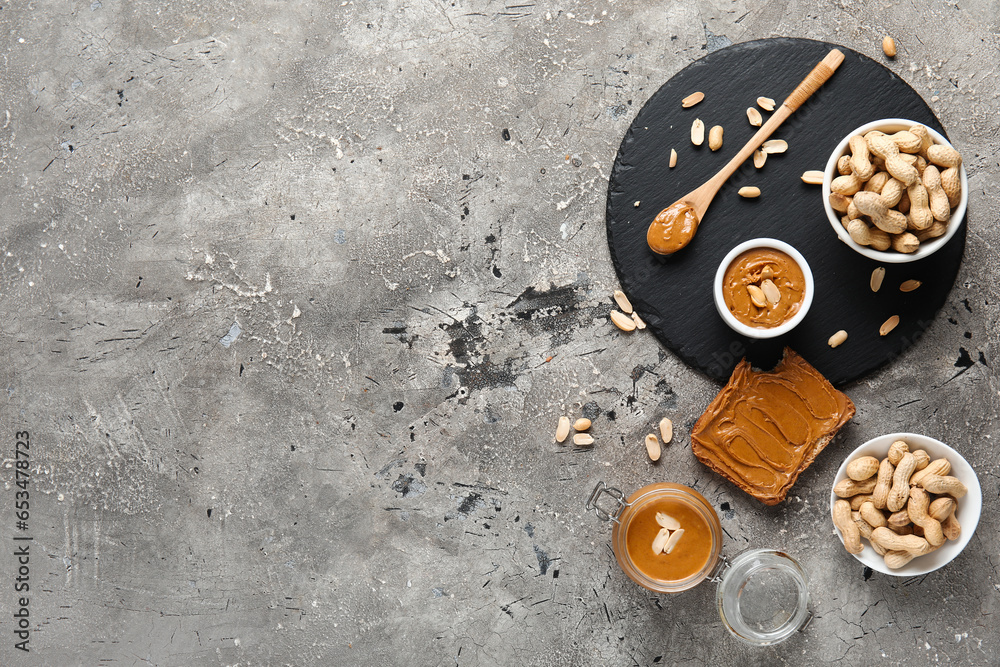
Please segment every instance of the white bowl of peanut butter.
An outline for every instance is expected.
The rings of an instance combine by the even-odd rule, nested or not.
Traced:
[[[813,276],[806,260],[794,247],[782,241],[769,238],[758,238],[741,243],[732,249],[721,262],[715,276],[713,292],[716,307],[723,320],[735,331],[747,337],[761,339],[780,336],[792,330],[806,315],[813,300],[814,290]]]
[[[935,224],[931,229],[920,232],[911,228],[906,230],[922,238],[917,250],[911,253],[898,252],[890,248],[884,251],[855,243],[842,222],[845,213],[836,211],[831,204],[831,184],[840,174],[836,163],[843,156],[852,154],[849,143],[852,136],[863,135],[874,130],[890,135],[920,124],[915,121],[899,118],[889,118],[866,123],[846,135],[833,151],[825,167],[822,188],[823,203],[829,222],[840,239],[858,253],[879,262],[890,263],[907,263],[927,257],[948,243],[963,223],[968,201],[968,183],[964,160],[958,168],[961,192],[958,202],[952,209],[943,234],[932,236],[941,228]],[[925,127],[934,143],[954,148],[945,137],[931,128]],[[865,223],[872,224],[866,218]]]

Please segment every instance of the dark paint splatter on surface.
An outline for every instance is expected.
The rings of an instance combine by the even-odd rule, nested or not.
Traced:
[[[476,509],[481,499],[481,495],[472,491],[461,503],[458,508],[458,512],[468,515]]]
[[[968,368],[975,364],[971,358],[968,352],[964,347],[960,347],[960,352],[959,357],[955,362],[954,366],[960,368]]]
[[[873,574],[873,569],[869,567],[865,566],[863,572],[863,577],[865,581],[869,580]]]
[[[392,483],[391,488],[403,497],[408,497],[420,495],[426,491],[426,485],[411,474],[400,474],[396,481]]]
[[[504,141],[509,141],[511,140],[511,136],[509,130],[505,127],[502,131],[502,137]]]
[[[402,410],[405,404],[401,401],[396,401],[393,405],[394,412],[398,412]]]
[[[418,463],[414,465],[414,469],[419,473],[421,477],[424,477],[426,474],[427,463]]]
[[[533,547],[537,558],[540,570],[540,574],[545,575],[552,562],[546,551],[545,551],[536,545]]]
[[[527,533],[529,537],[533,537],[534,535],[534,527],[531,523],[527,523],[523,526],[523,530]]]

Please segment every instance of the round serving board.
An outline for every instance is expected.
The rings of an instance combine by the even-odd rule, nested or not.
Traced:
[[[869,288],[871,272],[879,264],[858,254],[838,239],[825,216],[820,185],[807,185],[799,178],[805,170],[823,170],[831,152],[847,133],[866,122],[891,117],[911,119],[946,133],[924,100],[898,76],[868,57],[839,46],[814,40],[779,38],[748,42],[719,50],[691,64],[667,81],[641,109],[622,141],[611,175],[607,201],[607,231],[611,256],[624,292],[661,342],[691,366],[722,382],[728,379],[736,363],[745,355],[756,367],[772,368],[786,345],[796,350],[837,386],[852,381],[887,363],[919,339],[947,298],[962,260],[966,225],[937,253],[919,262],[887,265],[883,288],[875,294]],[[719,263],[734,245],[755,237],[773,237],[790,243],[807,258],[815,279],[815,299],[805,320],[789,334],[772,340],[752,340],[733,332],[721,319],[713,303],[712,284]],[[745,110],[760,96],[773,98],[778,106],[832,48],[840,48],[846,58],[835,74],[770,137],[788,141],[788,152],[770,155],[759,171],[749,159],[723,186],[709,208],[691,245],[670,257],[658,257],[646,245],[646,229],[658,212],[712,177],[758,130],[749,124]],[[718,152],[690,143],[690,126],[695,117],[703,120],[707,129],[720,124],[724,129],[724,145]],[[704,102],[684,110],[680,101],[695,90],[705,92]],[[880,337],[878,328],[892,315],[900,316],[900,323],[888,336]],[[848,331],[849,339],[835,350],[827,345],[830,335],[841,329]],[[740,198],[738,188],[751,185],[761,189],[759,199]],[[901,293],[898,285],[909,278],[924,282],[915,292]],[[670,148],[678,152],[677,167],[668,168]]]

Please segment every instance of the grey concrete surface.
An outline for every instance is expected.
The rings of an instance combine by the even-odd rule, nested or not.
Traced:
[[[0,663],[7,665],[556,665],[999,664],[1000,647],[997,321],[1000,17],[997,1],[558,2],[151,2],[3,2],[0,11],[0,413],[4,486],[0,519]],[[921,341],[889,367],[848,388],[859,413],[778,508],[764,508],[700,466],[689,450],[687,432],[719,387],[686,367],[647,334],[623,335],[606,322],[616,281],[607,253],[603,217],[607,178],[620,139],[640,106],[672,74],[716,47],[774,35],[834,41],[878,58],[884,32],[896,36],[900,55],[888,65],[926,97],[965,156],[971,190],[968,251],[951,299]],[[760,545],[783,549],[799,559],[811,579],[813,623],[778,648],[750,649],[730,638],[720,623],[710,583],[675,597],[653,595],[627,581],[609,552],[609,528],[582,510],[583,497],[599,478],[627,489],[666,479],[698,487],[721,512],[729,554]],[[843,455],[872,436],[898,430],[920,431],[957,446],[977,468],[984,490],[984,515],[969,548],[947,568],[912,581],[868,573],[840,549],[828,517],[828,487]],[[30,654],[16,649],[15,536],[30,535]],[[31,433],[29,530],[15,529],[15,433]],[[586,451],[553,443],[556,419],[563,414],[592,416],[598,443]],[[658,466],[645,460],[640,439],[664,414],[673,417],[678,435]]]

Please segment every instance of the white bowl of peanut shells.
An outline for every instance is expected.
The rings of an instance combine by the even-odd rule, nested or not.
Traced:
[[[950,240],[964,220],[968,197],[967,175],[960,155],[942,134],[913,121],[895,118],[876,121],[861,126],[846,136],[831,154],[824,172],[823,191],[824,206],[831,225],[841,239],[859,253],[880,262],[899,263],[915,261],[931,255]]]
[[[982,492],[976,473],[966,460],[952,448],[928,436],[909,433],[895,433],[878,437],[855,449],[838,469],[831,497],[831,510],[837,533],[846,550],[865,565],[884,574],[909,577],[926,574],[942,567],[955,558],[968,543],[978,524],[982,507]]]

